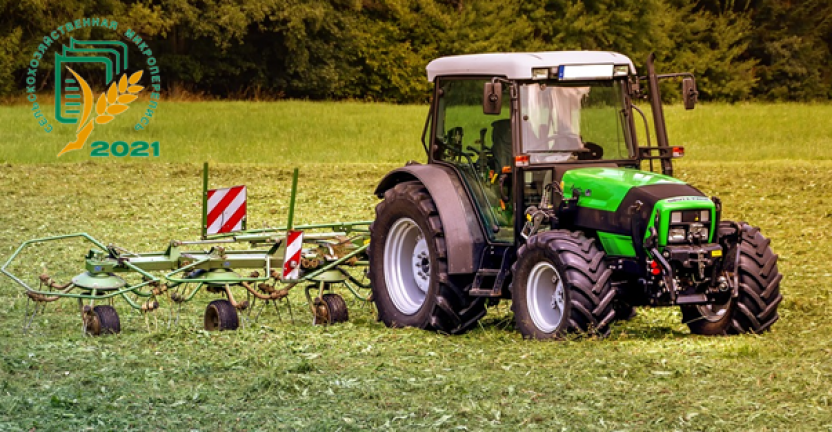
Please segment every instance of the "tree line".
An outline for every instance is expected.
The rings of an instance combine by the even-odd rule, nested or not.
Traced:
[[[559,50],[613,50],[630,56],[640,69],[649,52],[656,52],[658,72],[691,71],[697,76],[701,99],[726,101],[757,100],[828,100],[832,95],[832,3],[828,0],[595,0],[591,1],[545,0],[71,0],[48,2],[39,0],[0,0],[0,97],[23,93],[28,66],[43,37],[63,24],[84,17],[105,17],[118,22],[120,31],[130,28],[140,33],[156,57],[168,94],[188,93],[221,98],[284,98],[373,100],[405,103],[426,101],[429,91],[424,68],[431,59],[446,55],[485,52]],[[101,28],[83,28],[72,35],[77,39],[113,38]],[[39,77],[40,89],[49,90],[52,80]],[[49,76],[49,65],[43,64],[40,71]]]

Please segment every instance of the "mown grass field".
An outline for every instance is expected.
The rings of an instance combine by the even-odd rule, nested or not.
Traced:
[[[183,310],[179,326],[167,329],[168,304],[147,320],[118,302],[123,331],[118,337],[82,337],[74,302],[51,304],[26,336],[20,332],[27,301],[17,286],[0,278],[0,430],[423,430],[543,429],[547,430],[830,430],[832,423],[832,272],[829,268],[832,234],[832,105],[751,105],[702,105],[690,113],[673,106],[667,111],[671,140],[687,147],[687,157],[676,166],[679,177],[724,200],[726,218],[751,221],[772,239],[784,277],[781,319],[770,333],[727,338],[691,337],[676,309],[642,309],[635,320],[615,325],[610,338],[548,343],[523,340],[514,329],[506,302],[491,311],[478,329],[456,338],[410,329],[389,330],[374,320],[371,310],[352,301],[348,324],[324,328],[310,326],[301,292],[292,294],[296,323],[269,310],[237,332],[209,333],[202,331],[202,310],[213,297],[205,293]],[[162,158],[144,161],[92,162],[83,153],[54,159],[62,144],[37,131],[25,106],[0,107],[0,201],[0,259],[5,260],[23,239],[85,230],[97,238],[139,251],[160,250],[171,240],[198,237],[201,160],[214,161],[212,185],[246,184],[250,187],[250,226],[284,223],[292,167],[301,167],[298,222],[369,219],[377,199],[370,193],[383,174],[408,159],[422,159],[419,137],[426,108],[344,103],[233,103],[165,103],[148,135],[162,141]],[[64,243],[55,248],[33,250],[26,273],[31,281],[45,263],[50,273],[65,279],[82,271],[83,245]],[[102,128],[96,139],[117,136]]]
[[[290,101],[277,103],[255,102],[161,102],[146,131],[135,131],[133,127],[147,106],[146,102],[138,101],[109,124],[96,127],[85,149],[68,153],[56,159],[63,145],[75,139],[74,126],[53,123],[54,131],[47,134],[38,127],[28,105],[0,106],[0,118],[3,122],[0,131],[0,163],[49,163],[84,162],[90,160],[89,142],[97,141],[160,141],[161,153],[159,158],[124,158],[108,157],[108,161],[199,163],[206,161],[221,163],[295,164],[308,163],[386,163],[399,164],[411,159],[424,160],[424,151],[419,143],[428,106],[401,106],[344,102],[327,103]],[[688,147],[688,159],[696,161],[802,160],[832,160],[832,135],[829,124],[832,113],[832,104],[801,105],[797,104],[706,104],[687,112],[680,106],[666,107],[669,134],[673,143]],[[484,124],[466,131],[466,135],[477,136],[479,128],[489,126]],[[52,105],[42,100],[43,110],[48,111]],[[636,117],[637,127],[641,128],[641,119]]]

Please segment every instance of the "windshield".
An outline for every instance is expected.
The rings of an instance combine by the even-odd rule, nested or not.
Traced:
[[[520,87],[522,151],[530,155],[530,163],[564,162],[576,160],[618,160],[632,158],[628,149],[623,112],[623,95],[621,82],[617,80],[575,83],[545,82],[525,84]]]

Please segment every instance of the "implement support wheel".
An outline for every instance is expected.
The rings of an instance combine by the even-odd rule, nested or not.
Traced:
[[[210,331],[236,330],[239,325],[239,321],[236,308],[227,299],[213,301],[207,306],[204,317],[204,329]]]
[[[95,336],[120,333],[120,319],[114,307],[107,305],[100,305],[94,307],[91,314],[88,314],[85,320],[86,330],[87,334]]]
[[[314,305],[314,312],[315,314],[313,324],[318,325],[329,325],[348,321],[348,311],[347,306],[344,300],[340,295],[332,293],[327,293],[320,298],[315,300]]]

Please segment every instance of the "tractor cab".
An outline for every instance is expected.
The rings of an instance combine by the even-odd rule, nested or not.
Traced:
[[[594,166],[634,168],[638,166],[638,153],[631,110],[635,69],[629,59],[619,54],[603,52],[554,52],[546,53],[487,54],[440,58],[428,64],[428,75],[435,83],[435,108],[430,129],[430,162],[452,164],[464,177],[491,241],[513,243],[522,229],[525,208],[538,205],[553,181],[560,181],[565,171],[570,168]]]

